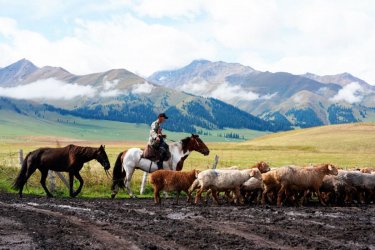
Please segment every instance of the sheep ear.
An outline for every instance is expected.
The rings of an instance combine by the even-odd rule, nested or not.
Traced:
[[[328,170],[331,171],[332,171],[332,166],[330,165],[328,165]]]
[[[250,171],[249,175],[251,176],[249,177],[254,177],[255,173],[255,171],[253,169],[252,171]]]
[[[195,170],[195,177],[198,178],[198,174],[201,172],[199,170]]]

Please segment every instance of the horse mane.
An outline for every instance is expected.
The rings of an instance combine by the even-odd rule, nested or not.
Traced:
[[[71,144],[67,146],[68,150],[73,153],[80,156],[92,156],[93,153],[96,149],[97,148],[87,147],[78,146]]]
[[[187,137],[181,140],[182,145],[182,149],[184,153],[186,153],[188,149],[188,145],[191,139],[190,137]]]

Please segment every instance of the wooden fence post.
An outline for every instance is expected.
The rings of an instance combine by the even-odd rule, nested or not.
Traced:
[[[53,192],[55,191],[55,176],[54,171],[49,171],[48,175],[50,187],[50,191]]]
[[[53,171],[62,181],[66,186],[66,187],[70,188],[69,185],[69,183],[66,179],[62,173]]]
[[[23,154],[23,150],[21,149],[19,149],[19,164],[22,169],[23,160],[24,162]]]
[[[219,157],[218,155],[215,155],[214,162],[212,168],[212,169],[216,169],[218,163]]]

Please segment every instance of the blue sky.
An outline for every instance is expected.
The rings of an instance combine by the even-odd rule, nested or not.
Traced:
[[[349,72],[375,85],[375,67],[373,60],[375,52],[375,5],[372,0],[332,0],[328,1],[316,0],[266,0],[228,1],[200,0],[179,1],[173,0],[134,1],[122,0],[102,1],[64,0],[6,1],[0,0],[0,68],[26,57],[38,66],[50,65],[63,67],[75,74],[84,74],[116,68],[125,68],[146,77],[157,70],[178,68],[187,64],[196,59],[220,60],[230,62],[238,62],[263,71],[286,71],[297,74],[309,72],[323,75]]]

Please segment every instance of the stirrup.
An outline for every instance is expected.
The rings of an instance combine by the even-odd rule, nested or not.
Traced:
[[[157,164],[158,170],[162,170],[163,168],[163,161],[159,162],[157,162]]]

